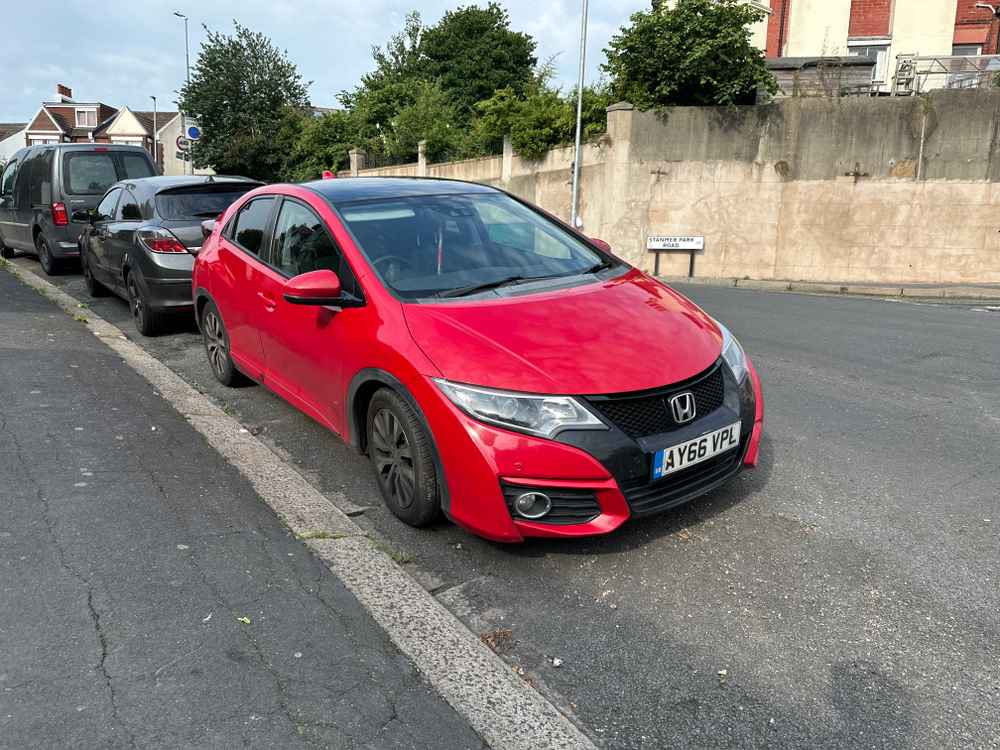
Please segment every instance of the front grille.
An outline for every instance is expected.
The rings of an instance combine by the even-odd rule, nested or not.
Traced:
[[[744,438],[738,447],[723,454],[658,480],[651,482],[646,478],[640,478],[622,485],[622,490],[634,517],[646,515],[665,510],[681,504],[701,493],[707,491],[716,483],[727,478],[738,470],[748,441]]]
[[[552,500],[552,507],[549,513],[533,522],[560,525],[565,525],[586,523],[600,515],[601,509],[594,492],[589,490],[579,490],[543,487],[528,487],[503,483],[502,488],[504,497],[511,515],[516,519],[520,518],[513,510],[514,501],[520,495],[526,492],[540,492],[545,494]]]
[[[717,363],[707,372],[686,383],[637,394],[628,394],[609,396],[594,396],[587,400],[609,421],[633,439],[669,432],[683,426],[675,421],[669,405],[669,397],[688,390],[694,395],[696,406],[696,418],[700,419],[722,406],[725,393],[725,384],[721,363]]]

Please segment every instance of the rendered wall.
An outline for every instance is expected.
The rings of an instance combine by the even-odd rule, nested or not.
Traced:
[[[1000,116],[1000,91],[939,91],[925,98],[792,99],[765,106],[732,108],[673,108],[660,115],[613,107],[608,116],[608,133],[584,147],[581,172],[580,211],[586,233],[609,241],[618,254],[639,267],[652,271],[653,259],[644,246],[649,234],[694,234],[706,237],[706,250],[695,259],[697,276],[857,282],[1000,283],[1000,146],[996,134]],[[513,157],[507,180],[499,157],[426,167],[429,174],[496,184],[568,220],[573,148],[558,148],[536,163]],[[661,274],[686,275],[687,255],[662,256]],[[413,164],[361,174],[415,173]]]

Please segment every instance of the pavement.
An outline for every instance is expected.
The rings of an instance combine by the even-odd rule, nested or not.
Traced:
[[[578,541],[533,541],[513,548],[477,539],[446,523],[421,531],[402,525],[383,508],[368,465],[335,437],[259,387],[228,390],[214,383],[193,327],[145,341],[133,333],[124,302],[87,299],[78,275],[53,279],[238,419],[391,552],[394,559],[476,634],[506,633],[498,651],[517,672],[607,748],[1000,748],[1000,454],[996,439],[1000,426],[1000,314],[978,304],[928,305],[911,301],[794,294],[694,285],[678,287],[732,328],[753,358],[764,383],[767,412],[760,467],[679,511],[627,525],[611,536]],[[17,259],[19,268],[38,269],[33,260]]]
[[[0,748],[236,748],[482,748],[485,744],[427,682],[338,579],[286,529],[246,481],[150,385],[76,321],[9,274],[0,274]]]

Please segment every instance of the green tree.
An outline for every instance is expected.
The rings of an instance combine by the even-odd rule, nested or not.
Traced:
[[[774,79],[765,66],[764,54],[750,43],[750,26],[764,18],[764,12],[743,0],[677,0],[676,7],[668,8],[663,0],[653,0],[651,10],[633,13],[629,24],[613,37],[605,51],[608,60],[602,68],[610,75],[610,87],[615,99],[629,101],[642,110],[671,105],[729,105],[753,102],[758,88],[773,94],[777,89]]]
[[[448,11],[437,24],[425,29],[419,40],[419,59],[417,65],[425,79],[435,81],[459,108],[458,113],[467,120],[471,120],[476,102],[492,97],[498,89],[509,87],[519,96],[524,94],[532,80],[537,60],[535,56],[535,41],[530,35],[511,30],[508,13],[498,3],[490,2],[486,8],[470,6]]]
[[[442,161],[463,156],[468,151],[465,147],[465,129],[461,126],[457,108],[440,86],[422,80],[417,84],[413,103],[400,110],[390,123],[390,128],[386,135],[386,154],[396,160],[409,161],[416,159],[419,141],[426,140],[428,159],[432,161]]]
[[[302,181],[318,179],[324,170],[336,171],[347,168],[350,162],[349,152],[356,144],[357,125],[352,114],[346,111],[335,111],[316,117],[305,118],[300,133],[292,148],[290,161],[284,170],[283,179],[290,181]]]
[[[511,88],[500,89],[493,97],[476,105],[478,114],[473,130],[475,141],[483,151],[494,151],[503,135],[510,134],[513,147],[522,158],[539,159],[552,147],[572,142],[575,136],[577,98],[575,90],[564,96],[558,91],[542,85],[529,92],[526,97],[517,97]],[[585,87],[583,93],[582,122],[584,139],[592,138],[606,131],[606,108],[610,102],[610,94],[603,88]]]
[[[192,73],[191,82],[182,86],[180,103],[181,110],[198,120],[204,134],[194,152],[195,166],[212,167],[221,173],[241,174],[263,180],[275,179],[285,170],[288,154],[302,128],[302,110],[308,107],[307,87],[294,64],[265,35],[250,30],[234,21],[235,34],[231,36],[208,30]]]

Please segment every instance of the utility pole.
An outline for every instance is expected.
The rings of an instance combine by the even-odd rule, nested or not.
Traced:
[[[190,85],[190,63],[189,46],[188,23],[188,16],[176,10],[173,15],[184,20],[185,38],[186,79],[188,86]],[[192,146],[189,144],[188,151],[187,167],[186,171],[190,174],[193,174],[193,159]],[[182,135],[186,138],[187,124],[187,117],[186,113],[182,113],[182,122],[184,126],[182,129]]]
[[[588,10],[588,0],[582,0],[581,23],[581,34],[579,60],[579,69],[577,93],[577,99],[575,149],[572,180],[572,193],[571,224],[574,228],[578,228],[579,219],[578,214],[578,203],[582,129],[582,103],[585,71]]]
[[[153,104],[153,161],[159,171],[160,168],[158,154],[157,114],[157,96],[151,96]]]

